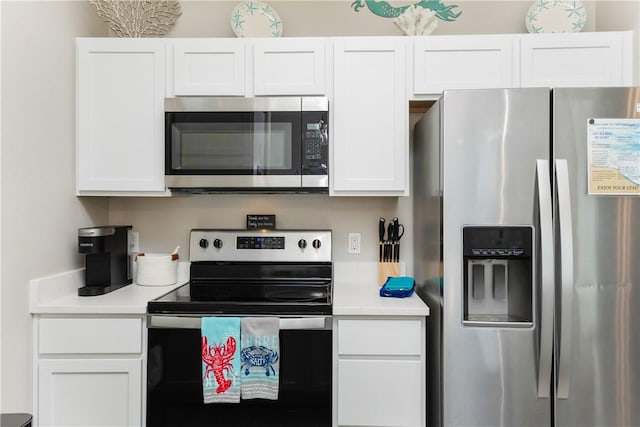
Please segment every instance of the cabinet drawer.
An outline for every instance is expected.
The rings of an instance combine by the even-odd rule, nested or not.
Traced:
[[[339,319],[338,324],[338,354],[343,355],[414,355],[418,356],[422,354],[422,329],[420,320],[361,320]]]
[[[45,318],[39,320],[39,352],[51,354],[71,354],[138,353],[142,353],[142,319],[138,318]]]

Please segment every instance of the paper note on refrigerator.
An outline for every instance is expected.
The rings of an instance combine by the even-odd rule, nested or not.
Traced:
[[[615,119],[593,118],[588,120],[588,193],[595,195],[640,195],[640,119]]]

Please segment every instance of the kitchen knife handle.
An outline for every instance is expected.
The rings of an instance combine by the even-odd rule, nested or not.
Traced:
[[[385,219],[381,217],[380,216],[379,223],[379,262],[382,262],[384,260],[385,250],[384,242],[385,226]]]
[[[559,231],[559,238],[557,243],[560,248],[559,254],[560,258],[560,295],[561,300],[560,307],[560,321],[558,353],[558,364],[557,395],[558,399],[568,399],[570,382],[569,373],[571,361],[572,320],[573,316],[573,282],[574,278],[573,265],[573,243],[571,202],[568,166],[566,159],[556,159],[555,170],[557,190],[557,203]]]
[[[540,284],[540,316],[539,321],[540,329],[539,333],[538,382],[538,398],[550,398],[552,364],[553,340],[554,286],[554,256],[552,210],[552,205],[550,169],[548,160],[537,160],[536,167],[536,189],[537,201],[536,206],[540,247],[540,272],[539,276]]]

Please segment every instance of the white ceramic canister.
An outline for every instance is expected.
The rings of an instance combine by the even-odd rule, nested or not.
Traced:
[[[140,253],[136,256],[137,270],[136,284],[144,286],[163,286],[175,284],[177,281],[177,276],[178,254],[173,254]]]

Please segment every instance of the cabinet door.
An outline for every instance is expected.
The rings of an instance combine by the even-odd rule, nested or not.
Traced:
[[[254,70],[254,95],[325,95],[325,63],[326,39],[314,38],[279,38],[277,39],[256,39],[253,52]]]
[[[142,422],[142,393],[141,389],[142,373],[142,359],[41,359],[39,363],[38,418],[38,425],[52,427],[129,427],[140,426]]]
[[[164,191],[164,117],[163,110],[165,79],[165,51],[163,41],[156,39],[77,39],[77,190],[79,195],[93,192],[118,191],[128,192]]]
[[[176,96],[190,95],[213,96],[223,96],[232,95],[243,96],[245,92],[245,40],[239,39],[185,39],[179,40],[173,39],[173,54],[174,92]]]
[[[535,34],[521,36],[521,50],[521,86],[526,87],[577,87],[600,86],[628,86],[632,84],[632,65],[631,32],[599,32],[591,33]]]
[[[422,409],[425,404],[421,390],[422,364],[420,360],[376,360],[344,359],[338,361],[338,426],[354,426],[417,427],[422,425]]]
[[[406,97],[405,49],[406,38],[386,37],[369,37],[365,38],[339,38],[334,41],[334,97],[332,105],[331,139],[332,155],[330,189],[331,195],[408,195],[408,103]]]
[[[507,88],[516,86],[513,69],[514,57],[513,36],[489,36],[475,35],[473,36],[450,36],[414,38],[413,93],[417,95],[426,94],[440,94],[443,90],[452,89],[497,88]]]

